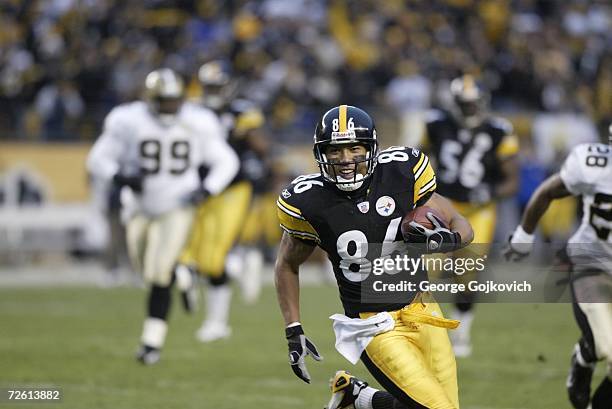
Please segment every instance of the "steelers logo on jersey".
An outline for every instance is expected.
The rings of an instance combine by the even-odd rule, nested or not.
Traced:
[[[388,196],[382,196],[377,200],[376,205],[376,211],[382,216],[387,216],[392,215],[396,207],[394,199]]]

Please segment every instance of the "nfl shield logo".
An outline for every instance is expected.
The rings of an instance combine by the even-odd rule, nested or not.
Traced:
[[[365,214],[366,213],[369,211],[369,202],[360,202],[362,203],[358,203],[357,206],[360,211]]]

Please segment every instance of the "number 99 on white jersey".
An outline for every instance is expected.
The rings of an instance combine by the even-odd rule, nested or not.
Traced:
[[[106,118],[104,131],[92,150],[88,163],[91,173],[109,177],[118,172],[126,174],[138,174],[144,177],[142,194],[137,197],[138,207],[147,215],[158,215],[182,206],[187,196],[199,187],[198,165],[215,162],[214,155],[220,156],[224,153],[217,145],[225,144],[223,131],[218,119],[212,112],[190,103],[185,103],[171,123],[162,123],[150,112],[145,102],[138,101],[116,107]],[[234,175],[227,175],[225,185]]]

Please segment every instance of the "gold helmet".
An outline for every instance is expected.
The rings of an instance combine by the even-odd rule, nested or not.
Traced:
[[[170,68],[163,68],[152,71],[148,74],[145,80],[145,97],[153,113],[160,116],[172,116],[176,114],[180,108],[185,96],[185,88],[183,80],[180,75]]]

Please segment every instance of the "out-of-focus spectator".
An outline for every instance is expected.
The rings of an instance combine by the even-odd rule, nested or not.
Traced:
[[[548,109],[565,95],[570,106],[578,105],[598,123],[609,118],[612,87],[610,63],[612,5],[594,0],[549,1],[533,0],[438,0],[434,1],[316,0],[280,0],[219,2],[212,0],[84,0],[12,0],[0,2],[0,128],[2,137],[48,138],[47,126],[37,132],[35,113],[37,96],[48,94],[56,78],[71,78],[83,104],[78,123],[78,138],[93,140],[106,113],[116,104],[137,98],[143,74],[161,66],[170,66],[189,79],[203,62],[221,57],[230,61],[241,80],[243,92],[263,107],[281,141],[305,141],[315,119],[330,106],[348,102],[369,109],[396,105],[400,111],[427,100],[430,92],[432,103],[437,104],[436,90],[444,87],[444,80],[466,72],[479,76],[492,91],[492,109],[509,112]],[[376,117],[397,120],[397,111],[387,109]],[[72,135],[52,137],[59,140],[74,137],[72,128],[63,131]]]
[[[416,65],[412,61],[406,60],[399,64],[397,72],[397,76],[392,79],[387,86],[385,96],[387,101],[391,106],[399,115],[401,119],[400,128],[400,137],[401,144],[409,146],[418,146],[418,139],[423,132],[424,113],[428,110],[431,104],[433,90],[430,80],[420,73]]]
[[[537,161],[552,173],[558,170],[562,162],[573,147],[581,143],[597,142],[599,140],[596,126],[589,117],[580,112],[564,111],[558,111],[554,112],[544,112],[537,115],[534,120],[532,130],[532,135],[534,143],[535,154]]]
[[[558,171],[561,165],[573,147],[581,143],[598,142],[597,128],[591,118],[576,107],[570,105],[570,99],[559,83],[554,85],[555,93],[547,105],[551,109],[536,115],[533,122],[532,131],[535,158],[534,163],[527,165],[533,173],[531,177],[537,176],[537,171],[544,170],[547,176]],[[578,207],[575,197],[568,197],[551,204],[540,224],[542,234],[548,239],[565,241],[574,226]],[[529,183],[529,178],[522,180]]]
[[[45,86],[37,93],[35,104],[37,112],[43,122],[42,135],[43,139],[49,141],[56,141],[70,139],[78,139],[76,133],[76,122],[84,110],[84,104],[78,91],[73,83],[65,79],[60,79]]]

